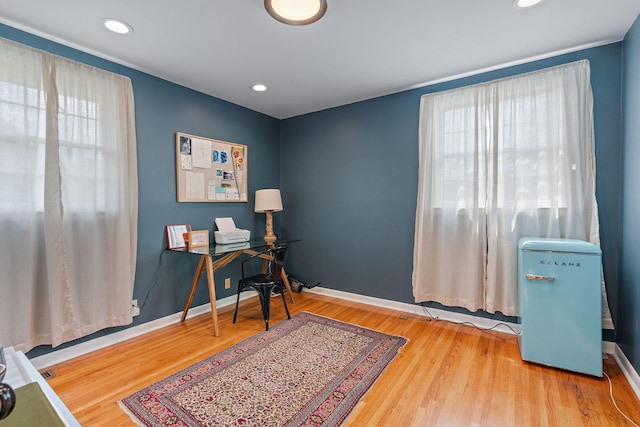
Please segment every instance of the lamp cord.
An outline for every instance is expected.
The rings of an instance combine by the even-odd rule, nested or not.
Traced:
[[[147,289],[144,297],[138,305],[139,309],[144,308],[149,297],[151,291],[157,285],[159,272],[161,268],[162,262],[162,258],[165,253],[170,251],[164,248],[160,255],[157,266],[150,282],[150,287],[149,285]]]
[[[451,320],[441,319],[439,317],[432,315],[429,311],[426,306],[422,305],[423,311],[427,314],[430,319],[435,321],[444,320],[450,323],[461,325],[466,325],[471,326],[479,330],[484,331],[491,331],[500,326],[504,326],[511,330],[515,336],[519,336],[520,333],[513,329],[509,324],[502,322],[497,323],[493,326],[489,328],[484,328],[476,325],[471,322],[465,321],[459,322]]]
[[[636,427],[640,427],[636,423],[619,408],[615,399],[613,395],[613,390],[612,381],[610,377],[608,376],[606,372],[603,372],[604,376],[608,379],[609,385],[609,391],[610,397],[617,411],[633,425]]]

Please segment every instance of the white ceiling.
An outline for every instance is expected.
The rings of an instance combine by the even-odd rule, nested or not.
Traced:
[[[277,22],[265,12],[262,0],[0,0],[0,22],[28,31],[277,118],[285,118],[396,92],[445,79],[533,59],[622,40],[640,11],[640,0],[547,0],[532,9],[515,10],[511,0],[328,0],[327,13],[321,21],[308,26],[290,26]],[[134,32],[125,36],[107,32],[101,21],[108,17],[124,20],[134,28]],[[254,83],[264,83],[269,89],[259,94],[250,89]]]

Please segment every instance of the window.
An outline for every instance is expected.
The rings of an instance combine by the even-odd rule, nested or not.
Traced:
[[[597,206],[595,198],[595,164],[593,126],[593,103],[588,60],[569,64],[474,86],[425,95],[421,99],[419,155],[419,181],[414,250],[413,290],[416,301],[436,301],[446,305],[518,316],[517,242],[522,237],[576,238],[599,244]]]
[[[131,304],[135,271],[137,231],[137,177],[133,93],[130,79],[4,40],[0,38],[0,227],[0,269],[3,273],[0,294],[11,296],[0,300],[0,324],[13,325],[0,331],[0,342],[25,351],[39,344],[57,345],[107,327],[125,325],[132,321]]]
[[[44,182],[46,121],[41,118],[46,116],[44,93],[35,88],[22,87],[17,84],[6,82],[0,82],[0,109],[3,119],[7,126],[0,140],[3,157],[0,161],[0,172],[8,182],[32,181],[35,207],[41,213],[44,209]],[[58,102],[61,107],[59,115],[59,133],[70,139],[60,140],[60,158],[68,169],[69,185],[74,187],[72,191],[86,196],[70,200],[66,207],[75,212],[96,210],[106,212],[110,206],[107,202],[105,193],[107,184],[104,177],[108,156],[105,146],[100,140],[100,118],[99,105],[94,101],[60,95]],[[31,209],[31,206],[19,206],[19,201],[8,187],[0,195],[0,210],[5,213]],[[15,161],[22,157],[35,157],[34,171],[30,171],[20,162]]]
[[[435,185],[439,192],[435,198],[436,207],[466,207],[464,201],[468,199],[467,195],[477,193],[477,208],[484,208],[487,202],[488,179],[487,172],[492,171],[498,178],[495,183],[497,193],[496,202],[498,207],[512,209],[517,206],[530,209],[543,208],[566,207],[568,202],[567,186],[562,182],[568,174],[562,169],[577,166],[568,164],[563,149],[563,137],[558,131],[563,117],[547,114],[547,103],[557,104],[558,98],[554,90],[534,98],[525,94],[521,96],[516,95],[505,101],[497,101],[495,105],[489,105],[485,112],[475,107],[473,98],[468,99],[472,104],[465,106],[456,106],[442,111],[443,135],[442,150],[436,153],[442,166],[442,173],[434,175]],[[558,138],[537,138],[554,133]],[[549,147],[553,147],[554,154],[549,156]],[[468,142],[475,141],[477,146]]]

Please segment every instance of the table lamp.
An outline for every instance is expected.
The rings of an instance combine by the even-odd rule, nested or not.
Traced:
[[[280,191],[279,189],[264,189],[260,190],[257,190],[255,194],[255,207],[254,211],[257,213],[266,213],[266,234],[263,238],[267,244],[272,244],[277,240],[277,236],[273,234],[273,212],[278,212],[283,210],[283,208]]]

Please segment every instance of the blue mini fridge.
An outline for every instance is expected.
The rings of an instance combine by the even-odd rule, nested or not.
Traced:
[[[580,240],[540,238],[523,238],[519,240],[518,266],[521,333],[519,339],[522,360],[592,375],[602,376],[601,251],[597,246]]]

